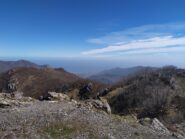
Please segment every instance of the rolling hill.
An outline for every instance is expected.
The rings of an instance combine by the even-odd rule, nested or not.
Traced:
[[[73,74],[69,73],[62,69],[56,69],[44,68],[40,69],[36,68],[15,68],[17,69],[12,69],[0,75],[0,92],[12,92],[16,91],[23,92],[24,94],[24,96],[29,96],[37,98],[42,95],[42,96],[47,95],[47,92],[50,91],[65,91],[65,89],[68,89],[69,85],[79,80],[81,80],[79,77]]]
[[[85,86],[89,83],[92,83],[93,87],[92,90],[93,94],[95,94],[104,87],[102,84],[97,83],[93,81],[83,79],[74,74],[70,73],[66,71],[62,68],[52,69],[54,68],[35,68],[31,67],[27,68],[23,67],[25,68],[20,67],[22,68],[17,68],[9,70],[0,74],[0,92],[5,92],[9,93],[14,92],[22,92],[24,96],[29,96],[38,99],[41,95],[45,98],[49,97],[48,96],[48,92],[58,92],[60,93],[71,92],[75,89],[79,90]],[[72,96],[77,98],[78,96],[78,91],[75,93],[71,94]]]
[[[29,67],[36,68],[42,67],[29,61],[23,60],[19,60],[17,61],[0,61],[0,73],[3,72],[7,71],[14,68],[24,67],[28,67],[27,68]]]

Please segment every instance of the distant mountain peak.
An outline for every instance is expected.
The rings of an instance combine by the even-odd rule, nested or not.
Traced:
[[[22,60],[12,61],[0,61],[0,72],[4,72],[14,68],[25,67],[40,68],[41,66],[26,60],[20,59]]]

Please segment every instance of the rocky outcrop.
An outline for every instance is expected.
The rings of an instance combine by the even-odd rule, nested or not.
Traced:
[[[159,132],[163,134],[170,134],[170,132],[160,121],[156,118],[154,118],[151,125],[152,127],[153,128]]]
[[[52,100],[57,100],[61,101],[66,100],[70,100],[70,97],[69,99],[68,95],[61,93],[52,92],[48,92],[49,96],[51,99]]]
[[[10,106],[10,103],[6,101],[2,100],[0,100],[0,108],[5,108]]]
[[[19,83],[18,80],[18,79],[13,76],[12,75],[15,70],[13,69],[9,71],[8,74],[9,78],[7,86],[9,88],[7,88],[9,93],[10,91],[11,93],[17,91],[17,88],[19,87],[17,87]]]
[[[92,96],[93,84],[92,83],[88,83],[88,84],[81,88],[79,92],[80,99],[83,100],[90,99]]]
[[[36,101],[30,105],[18,107],[13,107],[5,109],[0,109],[0,138],[4,139],[6,138],[15,139],[13,138],[24,139],[26,138],[31,139],[48,139],[57,138],[84,139],[144,139],[178,139],[173,137],[155,132],[152,128],[146,127],[134,122],[135,120],[130,123],[122,119],[122,117],[113,115],[108,115],[104,113],[98,111],[92,110],[87,109],[86,105],[83,102],[79,102],[85,105],[79,107],[68,101],[59,101],[55,102],[45,101]]]
[[[102,98],[100,98],[101,102],[103,103],[103,107],[109,115],[110,113],[111,115],[111,108],[109,104],[106,99]]]
[[[78,102],[73,99],[70,99],[68,95],[61,93],[52,92],[48,92],[49,96],[49,100],[63,101],[65,100],[73,102],[76,104],[80,105],[84,105],[83,104],[88,106],[90,110],[91,109],[96,108],[96,109],[105,111],[109,114],[111,114],[111,109],[106,99],[102,98],[96,99],[90,99],[83,102],[83,101]]]
[[[0,108],[5,108],[9,107],[16,106],[26,105],[32,103],[34,99],[30,98],[32,97],[27,97],[19,96],[22,94],[19,92],[14,93],[16,94],[12,93],[0,93]]]
[[[85,102],[92,108],[93,107],[99,110],[102,110],[108,113],[109,114],[111,114],[111,110],[110,106],[107,101],[106,99],[102,98],[98,99],[94,99],[88,100]]]

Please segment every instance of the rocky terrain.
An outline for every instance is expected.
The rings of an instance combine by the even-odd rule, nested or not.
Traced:
[[[3,139],[12,139],[17,138],[22,139],[29,138],[33,138],[37,139],[44,138],[48,139],[53,138],[63,138],[70,139],[68,138],[81,139],[145,139],[155,139],[159,138],[164,139],[170,139],[183,138],[182,136],[174,134],[167,129],[156,119],[153,120],[151,124],[150,123],[140,124],[139,121],[132,116],[120,116],[108,113],[100,106],[98,102],[93,102],[92,100],[84,101],[78,101],[72,100],[66,95],[59,95],[53,92],[52,95],[52,100],[48,101],[40,101],[26,97],[13,97],[8,94],[1,94],[0,98],[0,137]],[[100,102],[100,100],[96,100]]]

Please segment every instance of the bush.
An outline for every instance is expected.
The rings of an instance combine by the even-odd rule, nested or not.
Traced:
[[[144,71],[137,74],[128,78],[128,79],[121,81],[117,84],[112,87],[112,90],[116,88],[121,87],[123,88],[121,93],[118,94],[113,96],[109,99],[109,102],[112,108],[112,112],[118,114],[124,114],[124,115],[128,114],[133,113],[137,114],[138,118],[148,117],[152,118],[156,117],[161,119],[168,116],[169,109],[178,109],[178,111],[176,111],[177,115],[175,115],[176,120],[175,121],[182,120],[182,116],[185,120],[185,98],[182,98],[183,94],[185,97],[184,91],[185,93],[184,86],[185,79],[181,76],[184,72],[184,70],[180,70],[174,67],[169,66],[161,69],[149,71]],[[178,86],[178,88],[177,88],[173,86]],[[178,96],[181,98],[179,98],[174,96]],[[174,121],[170,120],[168,121],[174,122]]]

